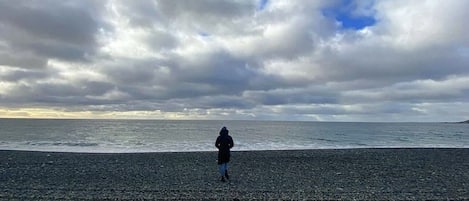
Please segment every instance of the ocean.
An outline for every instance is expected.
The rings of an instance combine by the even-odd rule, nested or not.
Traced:
[[[69,120],[43,119],[0,119],[0,150],[19,150],[65,152],[120,153],[149,152],[179,152],[216,151],[214,143],[219,131],[223,126],[227,127],[235,142],[234,151],[263,150],[327,149],[370,148],[469,148],[469,124],[447,123],[396,123],[318,122],[275,121],[187,120]]]

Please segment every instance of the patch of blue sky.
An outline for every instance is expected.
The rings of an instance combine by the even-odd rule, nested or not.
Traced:
[[[375,25],[377,21],[373,16],[367,15],[359,15],[355,12],[357,8],[356,4],[351,0],[341,0],[339,4],[334,7],[330,7],[322,9],[322,14],[329,18],[333,18],[341,24],[341,28],[346,29],[350,29],[359,30],[371,26]]]
[[[260,11],[264,10],[267,5],[269,1],[270,0],[260,0],[258,1],[257,10]]]
[[[342,15],[338,15],[337,17],[336,15],[336,20],[340,22],[342,26],[342,28],[347,29],[353,29],[357,30],[362,29],[366,27],[373,26],[375,23],[376,25],[376,19],[372,17],[366,16],[356,16]]]

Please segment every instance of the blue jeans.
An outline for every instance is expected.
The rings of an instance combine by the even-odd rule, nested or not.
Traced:
[[[221,176],[225,176],[225,173],[228,169],[228,163],[223,163],[219,165],[219,171]]]

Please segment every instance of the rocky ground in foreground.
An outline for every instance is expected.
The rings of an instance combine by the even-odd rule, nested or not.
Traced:
[[[216,161],[216,152],[166,153],[104,154],[24,152],[20,151],[0,151],[0,200],[88,200],[100,199],[117,200],[173,199],[228,200],[273,199],[357,200],[459,200],[469,199],[469,149],[342,149],[334,150],[264,151],[232,152],[232,160],[230,168],[231,181],[224,183],[219,180]]]

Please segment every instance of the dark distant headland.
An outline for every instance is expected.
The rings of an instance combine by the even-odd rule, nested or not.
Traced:
[[[458,122],[459,123],[465,123],[469,124],[469,120],[464,121]]]

